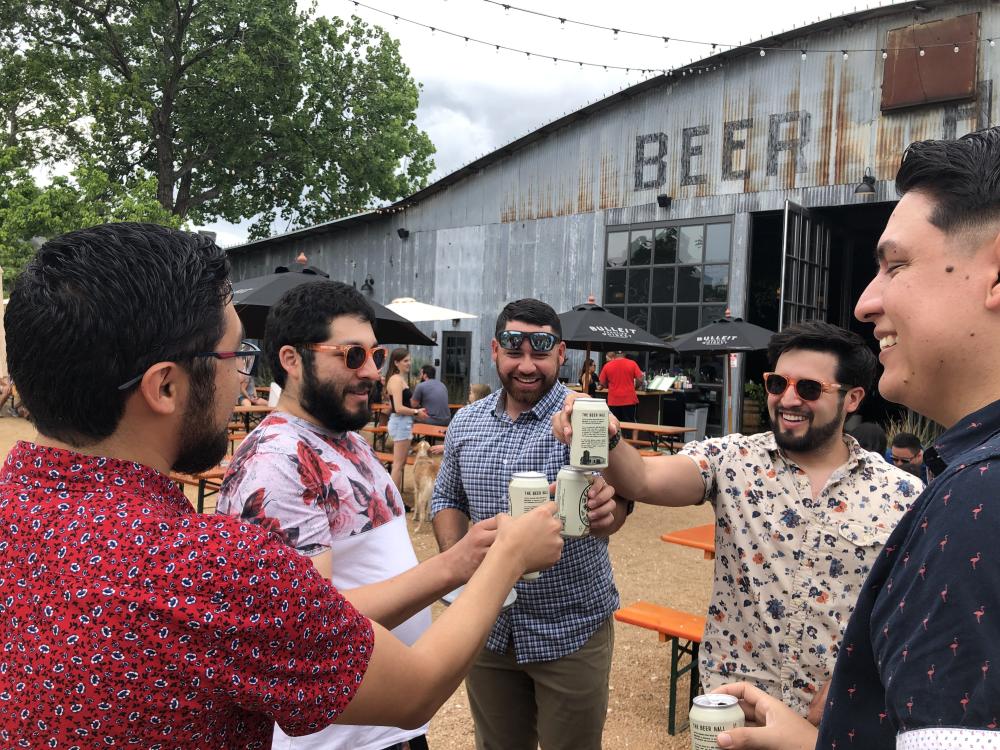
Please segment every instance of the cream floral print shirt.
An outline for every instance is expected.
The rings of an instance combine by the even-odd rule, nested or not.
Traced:
[[[844,436],[850,452],[847,462],[833,472],[820,492],[813,489],[806,473],[779,451],[772,432],[749,436],[737,434],[688,444],[681,453],[696,462],[705,483],[705,499],[714,505],[716,515],[714,588],[700,652],[701,681],[707,691],[733,681],[749,681],[805,715],[815,694],[830,677],[843,632],[871,566],[892,530],[923,489],[920,480],[861,448],[852,437]]]

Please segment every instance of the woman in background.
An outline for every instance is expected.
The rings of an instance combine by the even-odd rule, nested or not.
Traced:
[[[579,382],[581,387],[581,392],[592,398],[596,396],[597,387],[596,368],[596,364],[594,360],[588,357],[584,362],[579,378]]]
[[[407,348],[397,348],[391,352],[386,377],[386,389],[388,393],[390,412],[387,430],[393,441],[393,458],[391,478],[402,495],[403,471],[411,443],[414,417],[426,417],[426,411],[422,409],[415,409],[410,405],[411,393],[408,378],[412,362]]]

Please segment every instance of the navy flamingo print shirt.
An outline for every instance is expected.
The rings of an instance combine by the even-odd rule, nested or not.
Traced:
[[[1000,400],[970,415],[946,432],[925,455],[934,479],[893,533],[872,570],[845,633],[836,666],[817,746],[821,750],[859,748],[939,749],[1000,746],[1000,626]]]

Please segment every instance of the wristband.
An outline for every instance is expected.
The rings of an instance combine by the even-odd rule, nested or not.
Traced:
[[[621,432],[619,431],[612,437],[609,440],[608,446],[609,452],[617,446],[621,440]]]

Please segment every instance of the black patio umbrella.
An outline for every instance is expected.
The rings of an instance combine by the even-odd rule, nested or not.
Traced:
[[[245,335],[250,338],[263,338],[268,311],[288,290],[301,284],[329,280],[329,274],[311,265],[298,271],[279,266],[274,273],[233,282],[233,302],[245,329]],[[376,319],[374,327],[377,340],[381,343],[436,346],[435,342],[412,323],[375,301],[368,300],[374,309]]]
[[[649,351],[658,350],[669,351],[674,347],[630,322],[607,311],[602,307],[591,301],[577,306],[571,310],[559,314],[563,337],[569,349],[586,349],[588,358],[591,351]]]
[[[727,316],[670,342],[678,352],[689,354],[722,355],[766,349],[774,332],[747,322],[740,318],[733,318]],[[731,404],[732,392],[732,373],[727,376],[727,395]],[[727,430],[731,432],[731,422],[727,422]]]
[[[705,354],[722,354],[753,351],[766,349],[770,339],[774,332],[747,322],[740,318],[725,317],[687,334],[682,335],[670,342],[675,350],[682,353]]]

